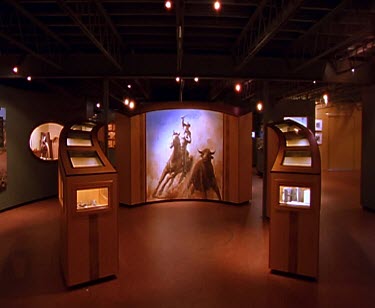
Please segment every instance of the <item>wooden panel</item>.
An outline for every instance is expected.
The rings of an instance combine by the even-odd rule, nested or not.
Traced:
[[[316,175],[277,173],[271,173],[271,195],[270,200],[271,204],[270,229],[270,268],[273,269],[318,278],[319,250],[319,241],[320,197],[321,193],[320,182],[320,175]],[[296,208],[279,206],[279,185],[301,186],[311,188],[311,204],[310,208]]]
[[[355,152],[354,135],[354,127],[352,119],[349,115],[328,116],[328,170],[354,170],[355,164],[355,160],[354,156]]]
[[[146,166],[145,153],[145,114],[141,114],[131,118],[131,164],[130,168],[131,172],[131,204],[135,204],[144,203],[146,200],[146,192],[145,188],[146,182],[145,170]]]
[[[238,121],[236,117],[227,115],[224,115],[224,195],[224,200],[237,203],[238,201],[238,152],[239,148],[238,143]]]
[[[239,136],[238,165],[238,173],[239,181],[238,190],[239,188],[238,197],[238,202],[240,203],[247,202],[252,199],[252,139],[251,135],[252,129],[252,112],[239,118]]]
[[[123,204],[131,204],[131,145],[130,130],[131,132],[130,123],[130,118],[121,114],[117,113],[115,117],[116,129],[116,141],[115,156],[116,166],[118,173],[119,197],[119,202]]]
[[[264,164],[263,183],[263,216],[269,218],[270,216],[271,201],[269,192],[271,191],[271,185],[270,172],[272,168],[274,162],[275,162],[278,151],[279,145],[279,139],[277,135],[274,130],[267,126],[266,131],[265,142],[266,140],[265,149],[265,160]]]

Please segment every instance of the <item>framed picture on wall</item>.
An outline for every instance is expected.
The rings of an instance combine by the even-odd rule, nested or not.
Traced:
[[[315,134],[315,138],[318,144],[322,144],[322,132],[316,132]]]
[[[322,131],[322,126],[323,124],[322,119],[316,119],[315,122],[315,131]]]

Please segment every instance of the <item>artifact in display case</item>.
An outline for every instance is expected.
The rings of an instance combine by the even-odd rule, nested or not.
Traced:
[[[66,285],[71,286],[110,276],[116,275],[118,271],[118,243],[117,210],[118,204],[117,173],[101,149],[98,138],[98,132],[102,125],[90,122],[66,126],[61,133],[59,151],[60,149],[59,172],[59,199],[62,206],[61,222],[62,238],[62,264]]]
[[[304,207],[310,207],[310,197],[311,189],[307,187],[303,187],[289,186],[280,185],[279,188],[280,189],[279,194],[279,205],[281,206]]]
[[[320,154],[318,146],[313,133],[302,125],[291,120],[286,120],[282,122],[269,124],[267,128],[267,138],[266,142],[268,148],[266,186],[264,199],[268,202],[270,217],[270,261],[269,266],[273,270],[316,278],[318,277],[319,237],[320,202],[321,186]]]

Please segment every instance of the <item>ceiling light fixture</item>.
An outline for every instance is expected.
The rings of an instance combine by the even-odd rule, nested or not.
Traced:
[[[126,86],[130,89],[132,87],[131,84],[129,84]]]
[[[197,78],[196,76],[194,79],[195,82],[198,82],[199,80],[198,76]]]
[[[323,98],[325,105],[328,105],[328,94],[324,94],[323,97]]]
[[[263,103],[260,101],[259,101],[256,106],[256,108],[259,112],[263,110]]]
[[[214,8],[217,12],[218,11],[221,9],[221,5],[220,1],[215,1],[214,4]]]
[[[170,1],[165,1],[165,5],[166,9],[170,10],[172,7],[172,2]]]
[[[97,108],[100,108],[101,106],[100,102],[99,104],[98,102],[96,105]]]
[[[129,105],[129,100],[127,97],[124,101],[124,103],[126,106]]]
[[[32,79],[32,77],[31,76],[27,76],[27,81],[31,81]]]
[[[13,73],[17,74],[18,72],[18,66],[14,66],[12,70],[13,72]]]
[[[130,109],[134,109],[135,105],[134,101],[130,101],[129,103],[129,107]]]
[[[181,78],[180,80],[180,77],[176,77],[176,82],[180,82]]]
[[[240,82],[239,84],[238,82],[235,86],[235,90],[236,92],[240,92],[242,87],[241,86]]]

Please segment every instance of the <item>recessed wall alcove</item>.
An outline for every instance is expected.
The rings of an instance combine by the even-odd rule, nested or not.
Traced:
[[[136,205],[152,202],[171,200],[215,200],[237,204],[246,203],[252,200],[251,170],[252,166],[252,113],[248,110],[243,110],[224,105],[195,102],[169,102],[154,104],[150,106],[138,109],[136,113],[129,115],[117,113],[115,117],[116,129],[116,141],[115,158],[119,179],[120,203],[127,205]],[[176,160],[176,154],[181,156]]]

